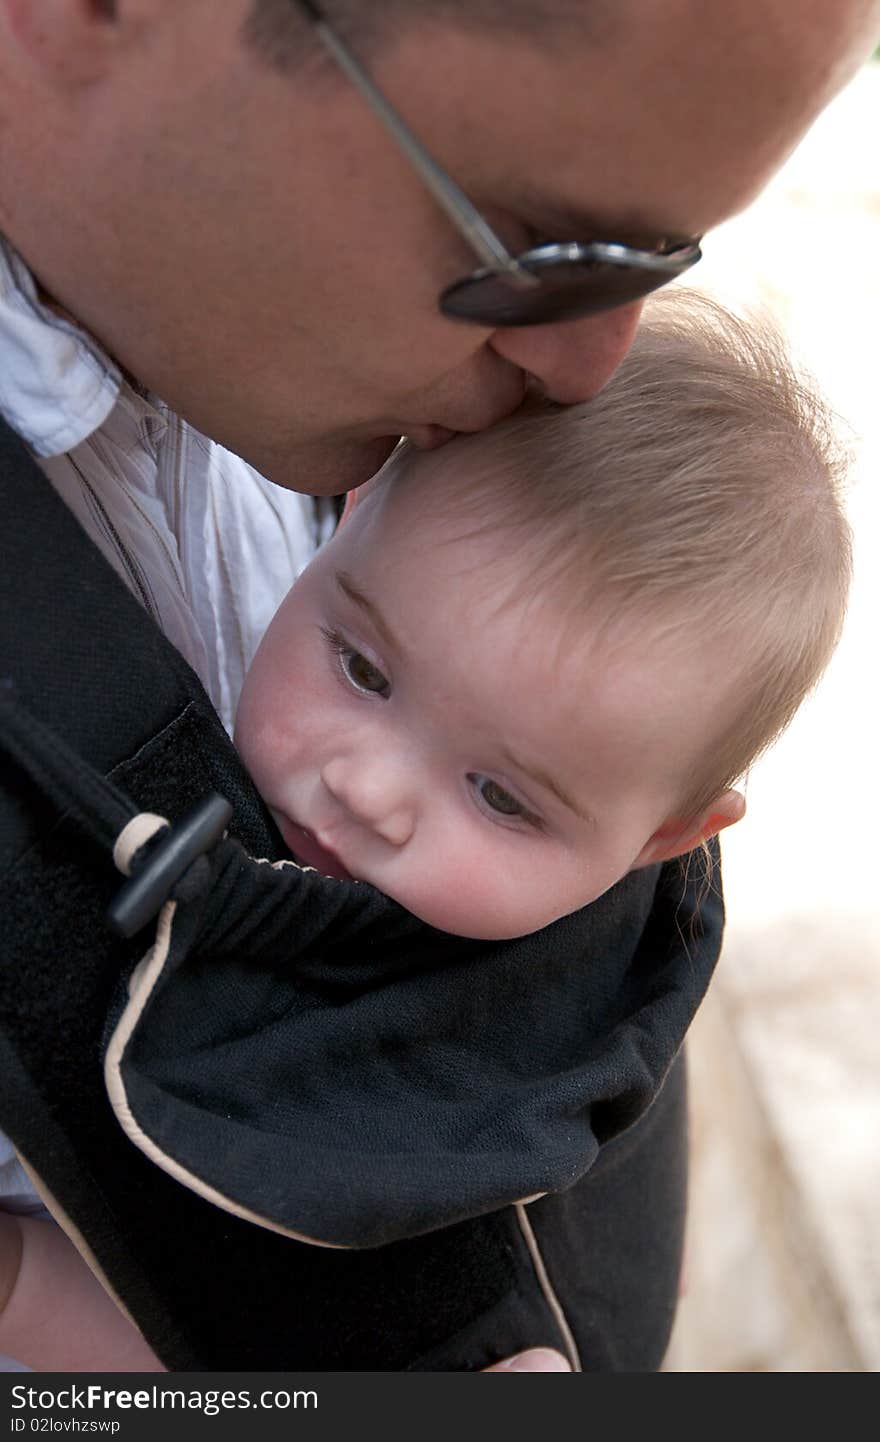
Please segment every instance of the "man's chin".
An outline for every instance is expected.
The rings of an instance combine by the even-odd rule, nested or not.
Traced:
[[[250,463],[269,480],[282,487],[314,496],[343,494],[362,485],[380,470],[398,443],[400,437],[392,435],[368,440],[327,440],[308,447],[298,447],[286,455],[249,456]]]

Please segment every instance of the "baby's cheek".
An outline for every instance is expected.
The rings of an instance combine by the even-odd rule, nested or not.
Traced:
[[[268,707],[262,707],[257,696],[255,705],[243,704],[240,709],[235,732],[235,742],[244,763],[258,789],[269,802],[276,800],[275,791],[294,763],[288,728],[282,725]]]
[[[539,914],[543,907],[539,888],[533,887],[520,866],[512,866],[492,848],[479,848],[466,853],[462,850],[434,854],[431,861],[413,881],[408,897],[397,896],[409,909],[433,926],[451,933],[479,939],[498,940],[525,934],[543,924]]]
[[[260,652],[246,678],[240,699],[235,729],[235,742],[255,780],[283,773],[298,762],[298,753],[307,750],[311,739],[323,734],[319,718],[315,716],[321,697],[315,698],[308,673],[304,667],[295,667],[291,672],[270,665],[274,653],[269,649]]]

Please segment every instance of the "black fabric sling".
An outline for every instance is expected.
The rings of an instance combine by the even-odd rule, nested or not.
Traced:
[[[17,762],[4,761],[2,803],[1,1122],[165,1363],[173,1369],[379,1369],[475,1367],[532,1343],[577,1347],[587,1370],[653,1370],[662,1358],[675,1301],[684,1202],[684,1095],[679,1065],[663,1084],[717,957],[723,910],[716,890],[697,903],[700,879],[673,865],[636,872],[591,907],[531,938],[489,947],[432,932],[371,888],[270,865],[282,845],[197,680],[92,547],[9,430],[0,431],[0,493],[2,497],[0,675],[14,683],[16,702],[139,810],[176,818],[211,791],[232,803],[231,835],[212,849],[197,888],[162,912],[169,947],[127,981],[152,939],[154,925],[125,941],[108,928],[105,911],[122,884],[104,842]],[[548,1188],[558,1193],[524,1207],[503,1205]]]

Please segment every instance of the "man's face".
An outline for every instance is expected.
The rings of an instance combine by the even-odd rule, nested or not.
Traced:
[[[58,174],[36,186],[37,161],[16,183],[17,200],[0,217],[50,292],[97,334],[123,365],[213,439],[220,440],[279,483],[315,493],[349,489],[374,473],[400,433],[429,448],[453,431],[479,431],[517,406],[531,377],[560,402],[588,398],[600,388],[624,353],[638,318],[638,305],[559,325],[494,331],[445,318],[437,311],[438,294],[478,264],[364,102],[328,62],[289,75],[274,71],[240,39],[245,1],[192,0],[186,7],[149,7],[151,20],[97,59],[97,78],[55,94],[50,152]],[[555,48],[492,32],[412,23],[370,63],[375,77],[406,120],[515,251],[540,239],[622,239],[654,245],[663,237],[702,233],[745,203],[777,164],[840,78],[821,34],[821,6],[803,5],[792,35],[775,34],[772,5],[709,7],[678,1],[615,20],[563,31]]]
[[[530,604],[526,580],[532,558],[527,543],[511,547],[511,530],[463,538],[461,526],[431,504],[431,481],[389,487],[381,479],[293,587],[264,638],[245,683],[236,725],[236,744],[294,856],[328,875],[367,880],[432,926],[466,936],[495,940],[529,933],[593,900],[642,859],[654,836],[673,818],[707,740],[720,725],[726,690],[702,647],[680,652],[633,633],[612,645],[583,618],[576,628],[561,626],[558,606]]]

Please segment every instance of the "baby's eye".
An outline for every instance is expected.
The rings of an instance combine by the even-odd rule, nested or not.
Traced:
[[[531,820],[533,816],[518,799],[490,778],[480,773],[470,773],[468,779],[485,805],[493,812],[507,817],[520,817]]]
[[[387,679],[379,669],[358,651],[350,649],[341,653],[340,658],[344,672],[355,687],[361,691],[386,697],[390,694],[391,687]]]
[[[321,627],[329,644],[338,656],[341,668],[348,681],[359,691],[387,698],[391,693],[391,684],[381,671],[364,655],[349,645],[343,636],[337,631]]]

